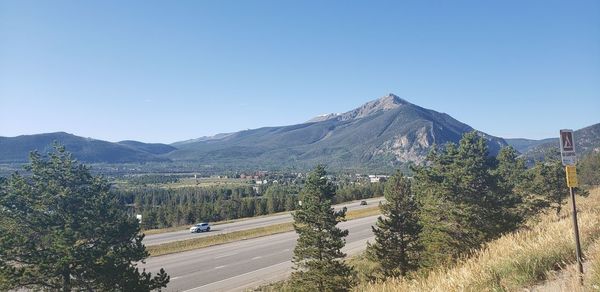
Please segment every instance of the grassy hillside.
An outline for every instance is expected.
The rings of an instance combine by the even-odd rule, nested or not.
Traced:
[[[364,283],[356,287],[356,291],[517,291],[530,286],[545,279],[550,271],[559,269],[566,266],[575,261],[574,243],[571,218],[569,208],[565,208],[558,218],[554,213],[545,214],[530,221],[527,227],[519,231],[511,233],[491,242],[487,246],[470,257],[462,260],[452,267],[444,267],[433,270],[429,274],[417,276],[413,279],[391,279],[381,283]],[[578,197],[579,222],[582,244],[584,255],[588,255],[591,269],[587,271],[585,283],[587,288],[592,292],[600,289],[600,224],[600,188],[590,191],[590,196],[586,198]]]

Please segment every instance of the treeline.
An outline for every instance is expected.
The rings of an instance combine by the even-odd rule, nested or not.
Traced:
[[[202,221],[212,222],[264,215],[280,212],[295,210],[298,206],[298,194],[302,186],[301,184],[272,184],[267,186],[262,194],[257,193],[255,188],[251,186],[236,186],[232,185],[224,186],[170,188],[146,187],[141,187],[125,190],[116,190],[122,202],[132,208],[131,213],[142,214],[142,228],[151,229],[193,224]],[[339,186],[339,194],[335,198],[335,202],[341,202],[383,195],[383,185],[379,183],[368,183],[363,185],[347,185]]]
[[[565,179],[564,168],[559,161],[538,162],[534,167],[527,169],[524,162],[511,147],[502,149],[496,157],[489,157],[485,140],[474,132],[465,134],[458,145],[450,144],[429,154],[425,166],[413,167],[414,176],[411,180],[399,172],[389,179],[384,192],[387,203],[381,206],[382,215],[373,229],[377,240],[367,248],[367,255],[377,263],[370,279],[409,275],[413,271],[430,269],[442,265],[447,265],[481,247],[484,243],[521,227],[528,218],[539,213],[552,210],[558,212],[562,208],[569,193]],[[585,194],[584,190],[579,190],[579,194]]]
[[[384,183],[364,183],[360,184],[356,183],[351,183],[338,186],[333,200],[336,203],[340,203],[350,201],[383,196],[384,187]]]
[[[175,175],[167,175],[152,174],[148,175],[131,176],[126,178],[128,182],[134,185],[160,184],[175,183],[179,181],[179,177]]]

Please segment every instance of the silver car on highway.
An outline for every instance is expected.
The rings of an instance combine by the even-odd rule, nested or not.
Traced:
[[[197,233],[206,231],[206,232],[210,231],[210,227],[208,223],[203,222],[195,225],[190,228],[190,232],[193,233]]]

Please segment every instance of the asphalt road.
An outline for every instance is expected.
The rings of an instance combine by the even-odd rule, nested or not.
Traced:
[[[285,278],[291,273],[293,249],[296,243],[297,235],[294,231],[280,234],[235,242],[197,250],[150,258],[141,267],[153,272],[157,271],[162,267],[172,277],[166,291],[240,291]],[[340,223],[338,226],[349,230],[349,234],[346,240],[346,245],[343,251],[349,254],[354,254],[364,249],[367,241],[373,238],[371,227],[376,221],[377,216],[371,216]]]
[[[146,246],[155,245],[175,241],[185,240],[187,239],[214,235],[223,233],[227,233],[242,230],[258,228],[281,223],[292,222],[292,218],[291,214],[287,213],[286,214],[276,215],[245,219],[230,223],[214,225],[211,226],[211,231],[202,233],[191,233],[187,230],[171,232],[146,236],[143,241]],[[377,198],[366,199],[368,205],[364,206],[360,206],[360,201],[349,202],[333,206],[336,208],[341,208],[345,206],[350,210],[355,210],[370,207],[377,206],[379,202],[383,200],[382,196]]]

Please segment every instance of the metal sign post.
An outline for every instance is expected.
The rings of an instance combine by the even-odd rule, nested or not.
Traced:
[[[575,148],[572,130],[560,130],[560,146],[562,162],[565,167],[567,184],[570,191],[572,210],[572,215],[576,248],[576,253],[578,268],[580,279],[580,283],[583,284],[583,267],[578,224],[574,187],[578,187],[578,183],[576,175],[576,169],[575,165],[577,161],[576,157]]]

